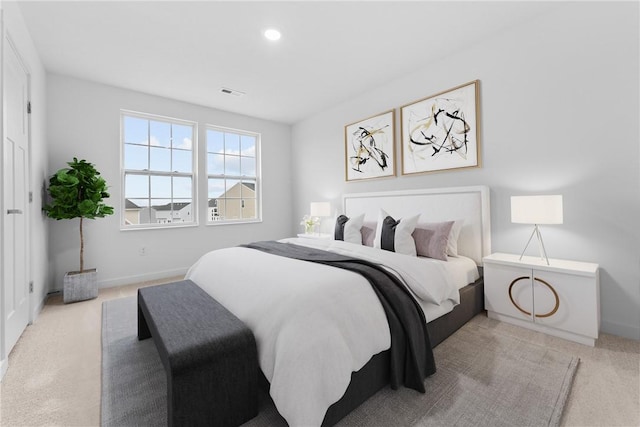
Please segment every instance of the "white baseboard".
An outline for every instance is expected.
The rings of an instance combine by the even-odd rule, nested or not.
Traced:
[[[117,278],[98,281],[98,288],[108,288],[131,284],[157,280],[162,279],[180,276],[184,276],[188,270],[188,266],[183,268],[180,268],[149,273],[121,277]],[[59,288],[52,290],[55,292],[62,292],[63,288]]]
[[[0,382],[1,382],[4,376],[7,371],[8,367],[8,358],[0,360]]]
[[[640,340],[640,327],[622,324],[601,320],[601,325],[600,330],[606,333],[622,337],[636,340]]]
[[[34,306],[34,302],[32,300],[32,310],[30,314],[30,324],[32,324],[36,319],[40,313],[43,309],[47,299],[47,295],[45,294],[43,298],[35,304],[35,308]]]
[[[184,276],[188,269],[188,267],[175,269],[137,275],[128,276],[112,279],[98,281],[98,288],[107,288],[131,284],[134,283],[144,282],[179,276]]]

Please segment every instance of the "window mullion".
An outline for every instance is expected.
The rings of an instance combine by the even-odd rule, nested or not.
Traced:
[[[151,176],[149,172],[151,168],[151,143],[150,145],[151,137],[151,120],[147,120],[147,166],[148,166],[146,175],[148,184],[148,198],[147,202],[149,210],[149,223],[151,223],[151,208],[152,204],[151,181]]]
[[[143,170],[139,170],[125,169],[124,172],[131,175],[144,175],[148,174],[154,176],[170,176],[189,177],[193,177],[193,174],[185,172],[169,172],[163,171]]]

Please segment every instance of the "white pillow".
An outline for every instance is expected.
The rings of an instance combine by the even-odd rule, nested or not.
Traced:
[[[458,256],[458,240],[460,232],[464,224],[464,219],[459,220],[455,220],[450,232],[446,251],[447,255],[452,256]]]
[[[345,223],[344,230],[344,241],[361,245],[362,243],[361,227],[362,227],[364,219],[364,214],[352,217]]]
[[[361,228],[363,224],[364,218],[364,214],[363,214],[349,218],[344,224],[343,227],[343,241],[362,245],[362,239]],[[336,227],[338,227],[340,223],[337,219]],[[335,240],[335,234],[334,237]]]
[[[382,209],[380,209],[374,242],[374,248],[389,250],[395,252],[413,256],[417,255],[415,242],[412,236],[420,215],[411,216],[397,221],[390,216]],[[386,236],[388,232],[393,233],[393,246],[389,247],[389,242],[383,242],[383,228]],[[394,229],[388,229],[385,220],[387,217],[396,223]]]

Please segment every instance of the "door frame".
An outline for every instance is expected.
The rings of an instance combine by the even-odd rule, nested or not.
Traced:
[[[0,144],[0,158],[4,159],[4,143],[7,117],[4,94],[5,77],[4,73],[5,55],[8,49],[12,49],[26,75],[27,81],[27,102],[30,103],[31,97],[31,70],[8,31],[4,18],[4,11],[0,10],[0,98],[2,102],[0,102],[0,134],[2,138],[2,144]],[[27,128],[27,161],[26,170],[27,180],[26,184],[27,190],[27,199],[25,213],[26,234],[25,239],[27,257],[26,268],[27,286],[30,287],[32,282],[31,260],[32,250],[31,238],[32,230],[32,215],[31,211],[32,201],[32,143],[31,114],[27,114],[26,124]],[[5,283],[0,279],[0,382],[8,368],[8,353],[5,342],[6,332],[6,326],[4,310],[5,296]],[[4,221],[0,221],[0,246],[0,271],[4,271],[5,257],[3,240],[6,232],[4,228]],[[34,322],[34,314],[32,309],[34,305],[33,294],[28,288],[27,293],[28,326]],[[4,183],[4,164],[0,161],[0,186]],[[4,197],[0,197],[0,212],[7,208],[4,203]]]

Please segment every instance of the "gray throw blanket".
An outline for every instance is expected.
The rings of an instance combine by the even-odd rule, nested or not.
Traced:
[[[359,273],[368,280],[380,300],[386,315],[391,333],[390,366],[391,388],[396,389],[401,385],[425,393],[423,382],[424,378],[435,373],[436,369],[427,329],[427,323],[422,309],[399,279],[380,266],[365,260],[341,255],[317,249],[292,244],[273,241],[251,243],[243,246],[275,255],[332,266]]]

